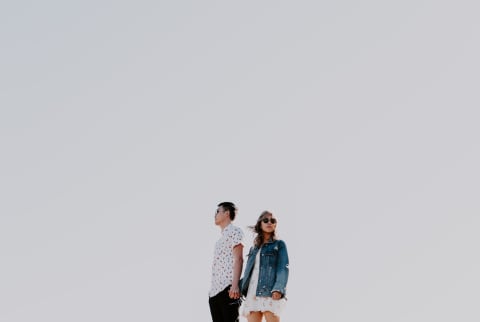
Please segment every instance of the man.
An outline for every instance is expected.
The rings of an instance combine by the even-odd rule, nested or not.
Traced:
[[[233,225],[232,222],[235,218],[237,210],[235,205],[231,202],[223,202],[218,204],[215,216],[215,224],[221,228],[222,234],[220,238],[215,245],[212,269],[212,274],[211,287],[209,293],[209,302],[210,310],[213,322],[238,322],[240,299],[240,295],[239,280],[242,272],[243,264],[243,232],[240,228]]]

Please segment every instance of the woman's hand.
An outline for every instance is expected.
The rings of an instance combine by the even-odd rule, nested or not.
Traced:
[[[282,295],[283,294],[277,291],[273,291],[275,292],[272,292],[272,298],[273,300],[277,300],[281,299]]]

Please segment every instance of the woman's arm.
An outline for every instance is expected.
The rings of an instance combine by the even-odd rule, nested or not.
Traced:
[[[281,293],[283,297],[286,293],[286,288],[288,280],[289,270],[289,260],[287,248],[285,242],[279,239],[278,244],[278,254],[276,272],[276,280],[274,285],[272,289],[272,293],[277,292]]]

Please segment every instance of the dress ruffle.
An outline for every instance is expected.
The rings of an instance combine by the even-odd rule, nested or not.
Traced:
[[[252,312],[260,311],[261,312],[269,311],[279,316],[286,304],[286,299],[282,298],[278,300],[273,300],[272,297],[260,297],[256,296],[256,291],[258,283],[259,273],[259,262],[260,250],[257,254],[248,289],[247,295],[240,307],[239,311],[242,316],[246,317]]]

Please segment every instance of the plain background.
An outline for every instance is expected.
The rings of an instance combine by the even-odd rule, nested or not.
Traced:
[[[479,119],[480,55],[480,5],[475,1],[260,1],[250,2],[206,1],[4,1],[0,6],[0,251],[0,322],[210,321],[208,294],[213,246],[221,231],[212,223],[217,203],[231,200],[240,207],[236,224],[245,230],[247,249],[253,239],[245,226],[253,224],[262,210],[269,209],[279,218],[278,233],[287,242],[291,264],[288,304],[281,321],[373,322],[479,321],[480,141]]]

